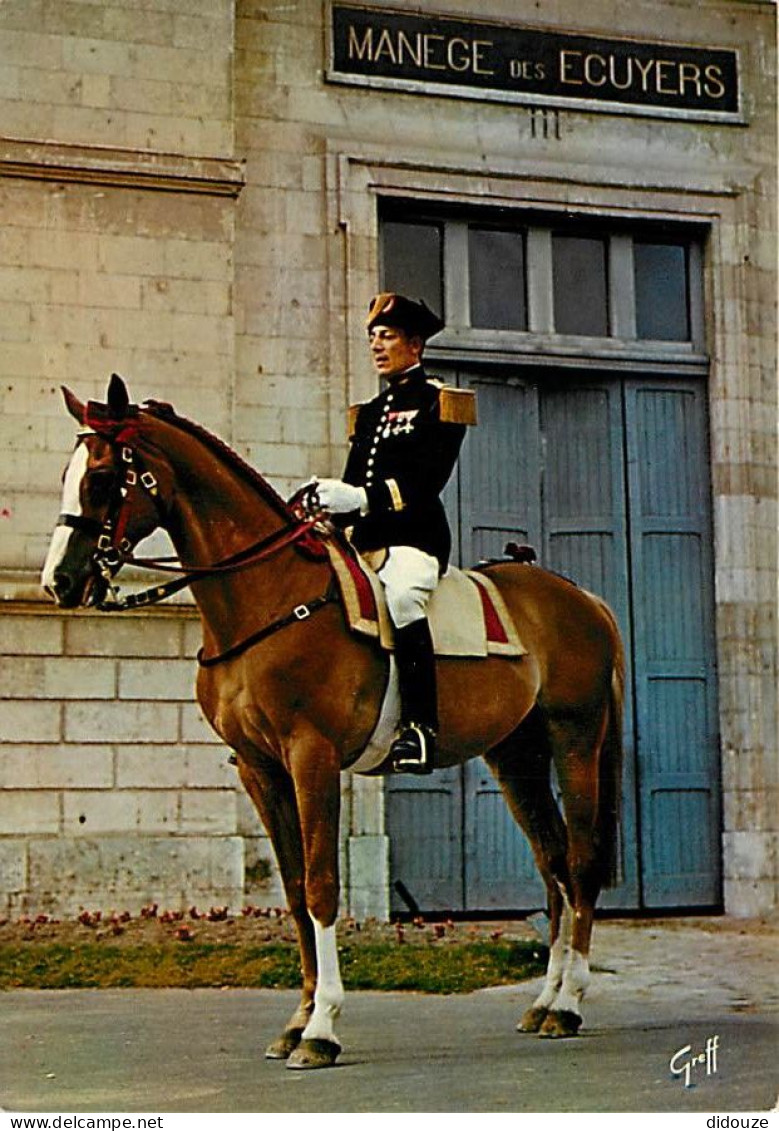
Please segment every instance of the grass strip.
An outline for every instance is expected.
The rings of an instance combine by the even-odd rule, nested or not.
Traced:
[[[281,944],[238,946],[228,943],[179,942],[162,945],[115,946],[108,942],[90,942],[71,947],[60,943],[12,944],[0,947],[0,989],[30,988],[35,989],[137,987],[167,987],[192,988],[215,987],[296,988],[301,984],[297,947]],[[347,989],[380,990],[404,990],[440,994],[463,993],[494,985],[514,983],[541,974],[545,968],[546,950],[536,942],[528,941],[467,943],[460,946],[418,946],[413,944],[373,943],[339,946],[343,982]]]

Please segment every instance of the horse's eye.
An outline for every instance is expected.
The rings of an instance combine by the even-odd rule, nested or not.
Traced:
[[[110,501],[115,479],[114,473],[109,470],[96,470],[89,474],[86,485],[89,502],[94,506],[103,506]]]

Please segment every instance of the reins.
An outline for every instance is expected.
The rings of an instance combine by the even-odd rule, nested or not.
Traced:
[[[147,589],[139,593],[121,597],[109,581],[109,589],[113,598],[96,603],[95,607],[104,612],[121,612],[158,603],[187,587],[194,582],[223,574],[235,573],[261,563],[285,548],[303,539],[320,520],[315,516],[311,518],[296,520],[295,525],[278,530],[222,561],[206,566],[186,566],[171,558],[136,558],[132,554],[118,553],[109,562],[104,558],[96,557],[96,563],[100,569],[102,560],[108,568],[131,565],[141,569],[184,574],[174,580]]]

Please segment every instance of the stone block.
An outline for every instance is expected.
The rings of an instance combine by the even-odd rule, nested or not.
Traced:
[[[390,918],[389,895],[389,838],[382,835],[372,836],[352,836],[348,838],[347,852],[348,870],[348,913],[359,920],[369,918],[386,921]]]
[[[135,275],[142,278],[149,276],[153,277],[162,275],[164,271],[164,248],[159,241],[141,236],[97,235],[97,256],[99,268],[109,276],[124,275]]]
[[[65,628],[65,650],[68,655],[96,656],[173,657],[180,655],[180,627],[176,618],[138,616],[123,620],[99,618],[87,613],[68,618]]]
[[[83,907],[106,911],[127,909],[134,914],[150,902],[158,902],[161,908],[185,908],[194,904],[204,908],[214,905],[239,907],[243,899],[244,854],[242,840],[237,837],[164,837],[129,835],[86,838],[55,838],[31,841],[29,847],[29,884],[26,902],[28,910],[42,910],[74,915]]]
[[[200,620],[191,617],[183,623],[183,632],[182,655],[189,658],[194,659],[203,642],[203,637],[202,628]]]
[[[380,835],[384,834],[384,780],[380,777],[366,777],[354,774],[351,778],[352,800],[350,833],[358,837]]]
[[[57,742],[60,738],[61,718],[61,707],[58,701],[43,701],[9,700],[3,706],[0,716],[0,743],[36,742],[47,743]]]
[[[119,698],[129,700],[178,700],[191,701],[194,697],[194,686],[196,675],[196,666],[189,660],[134,660],[124,659],[119,662],[118,687]]]
[[[87,789],[109,789],[113,783],[113,752],[110,747],[33,744],[0,746],[0,779],[5,790],[29,789],[33,790],[82,788]]]
[[[75,836],[94,836],[109,833],[139,832],[153,834],[178,832],[180,827],[179,808],[179,795],[176,791],[160,790],[136,790],[86,791],[73,790],[65,793],[63,800],[63,828],[66,835]]]
[[[61,655],[63,651],[64,625],[62,617],[49,615],[9,614],[4,611],[0,618],[0,654],[9,655]]]
[[[726,878],[734,881],[773,880],[777,873],[777,832],[740,831],[723,833],[723,865]]]
[[[157,743],[176,741],[179,732],[178,708],[174,703],[124,702],[106,702],[98,706],[91,703],[75,702],[65,704],[64,735],[67,741],[76,743],[105,742]]]
[[[267,907],[287,907],[287,899],[274,853],[268,837],[263,836],[244,837],[245,859],[245,890],[246,902],[254,906]]]
[[[60,831],[60,795],[55,791],[5,790],[0,793],[0,827],[4,835],[31,834],[52,834]]]
[[[180,707],[181,717],[181,738],[185,743],[224,745],[219,737],[204,717],[200,708],[193,704],[185,704]]]
[[[214,835],[231,835],[237,833],[237,818],[235,792],[227,790],[187,790],[181,794],[181,827],[184,832]]]
[[[48,657],[14,657],[0,657],[0,684],[4,689],[4,696],[9,699],[22,699],[37,696],[43,699],[99,699],[112,698],[115,693],[115,670],[112,661],[96,664],[89,659]]]
[[[237,823],[238,832],[248,838],[253,838],[267,836],[267,832],[247,792],[241,787],[236,791]]]
[[[116,754],[116,783],[118,788],[169,788],[180,789],[191,788],[236,789],[238,781],[236,771],[227,761],[227,753],[211,745],[172,744],[165,746],[140,746],[126,745],[118,748]]]
[[[22,839],[14,839],[3,837],[0,841],[0,912],[5,902],[7,909],[9,897],[16,895],[26,889],[27,881],[27,852],[26,841]]]
[[[228,244],[221,242],[198,241],[194,243],[190,240],[170,238],[164,242],[164,257],[165,273],[171,277],[199,280],[229,280],[231,276],[230,260],[231,250]]]
[[[739,918],[755,918],[770,915],[776,911],[776,884],[774,880],[724,880],[724,909],[726,914]]]

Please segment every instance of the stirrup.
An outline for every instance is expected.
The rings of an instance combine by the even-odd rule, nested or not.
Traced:
[[[435,734],[430,728],[414,723],[410,723],[403,726],[401,733],[392,744],[390,751],[393,770],[398,773],[429,774],[433,771],[433,757],[435,745]]]

